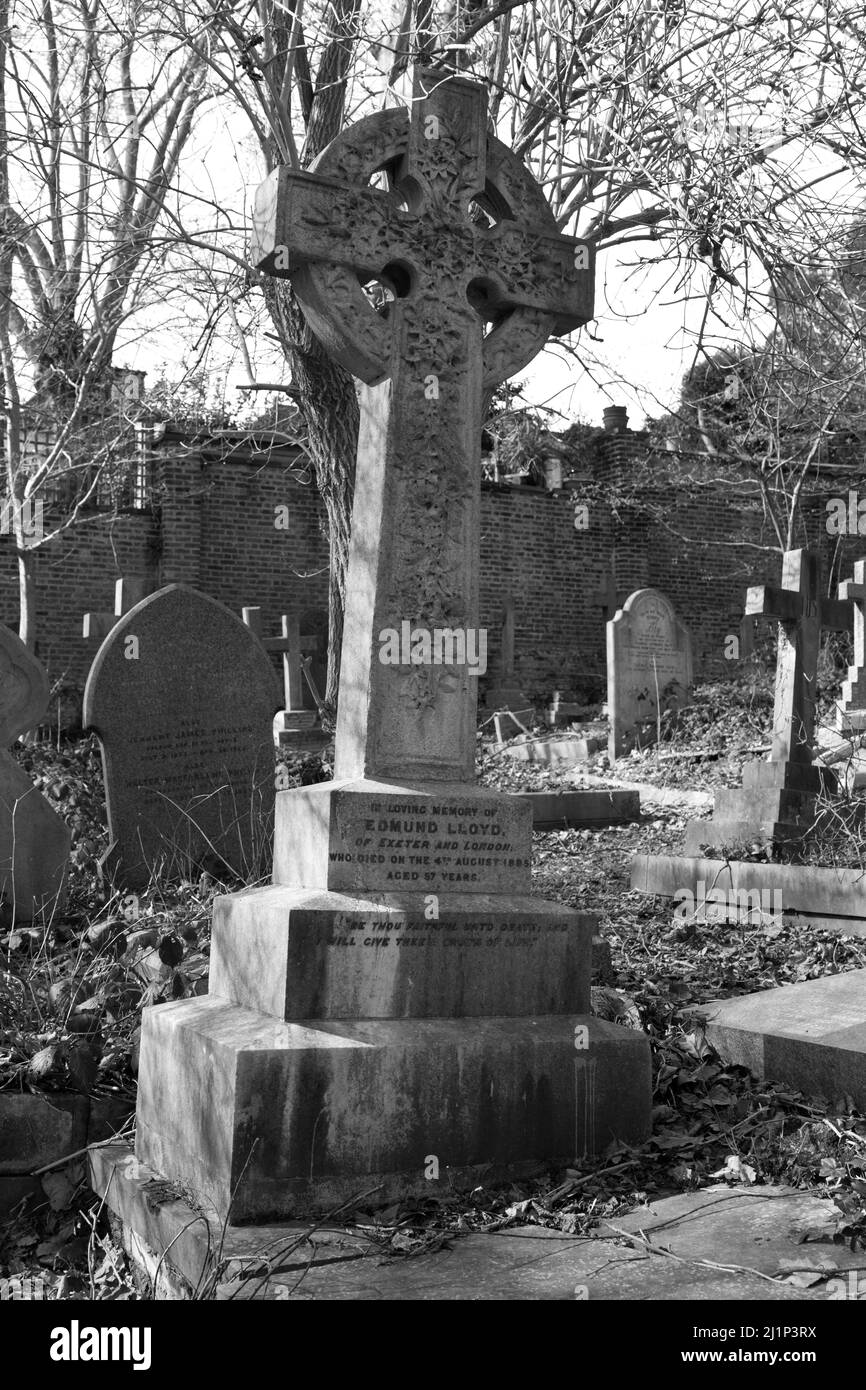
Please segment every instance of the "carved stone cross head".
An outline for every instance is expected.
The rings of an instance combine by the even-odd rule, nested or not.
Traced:
[[[473,338],[483,353],[483,388],[488,389],[525,367],[552,334],[567,332],[592,318],[595,253],[589,244],[561,235],[542,191],[520,159],[487,131],[485,89],[474,82],[423,69],[415,73],[412,107],[375,114],[350,127],[329,145],[307,174],[279,167],[256,193],[252,260],[266,274],[290,276],[308,321],[327,350],[363,382],[376,383],[394,372],[395,327],[404,319],[426,340],[430,361],[468,349]],[[378,279],[396,298],[386,317],[376,314],[362,285]]]

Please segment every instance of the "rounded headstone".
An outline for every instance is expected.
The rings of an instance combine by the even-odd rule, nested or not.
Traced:
[[[280,687],[268,655],[251,630],[223,604],[185,585],[175,583],[144,599],[119,620],[98,651],[85,688],[83,723],[98,734],[102,747],[111,852],[129,886],[144,886],[155,869],[177,878],[205,867],[219,874],[229,871],[246,878],[263,873],[269,865],[274,797],[273,715],[281,703]]]

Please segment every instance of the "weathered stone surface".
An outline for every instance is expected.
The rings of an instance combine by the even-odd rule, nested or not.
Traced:
[[[496,722],[504,731],[508,729],[507,716],[501,712],[510,711],[518,715],[520,723],[524,725],[531,723],[534,711],[518,685],[515,675],[515,635],[516,613],[514,598],[511,594],[506,594],[503,599],[499,657],[493,665],[485,691],[484,706],[486,710],[500,712],[501,720]]]
[[[443,899],[437,920],[424,915],[424,898],[414,893],[363,900],[335,893],[266,889],[219,898],[215,905],[209,982],[211,994],[280,1019],[507,1017],[589,1012],[589,950],[595,918],[540,899],[453,893]]]
[[[830,1101],[849,1094],[859,1109],[866,1109],[866,970],[859,970],[705,1005],[700,1010],[707,1020],[707,1037],[725,1060],[745,1066],[759,1078],[785,1083],[810,1095],[820,1095]]]
[[[532,808],[533,826],[535,830],[615,824],[639,820],[641,816],[639,792],[629,790],[595,791],[590,790],[569,792],[534,792],[518,794],[521,800],[528,801]]]
[[[266,653],[250,630],[223,605],[185,585],[171,585],[142,601],[119,619],[96,656],[84,694],[84,723],[98,733],[102,746],[110,837],[126,883],[142,887],[160,864],[169,875],[182,876],[201,864],[241,874],[252,872],[268,848],[274,792],[273,715],[280,703],[279,685]]]
[[[86,1097],[59,1097],[3,1092],[0,1096],[0,1175],[29,1174],[34,1169],[66,1156],[83,1142],[88,1104]]]
[[[290,887],[324,887],[343,892],[411,890],[419,893],[466,892],[529,893],[530,879],[531,809],[521,799],[467,784],[448,784],[420,790],[417,785],[361,781],[323,783],[277,793],[273,882]]]
[[[229,1277],[216,1297],[329,1301],[588,1301],[590,1305],[605,1301],[816,1301],[842,1297],[864,1266],[864,1253],[833,1246],[832,1263],[840,1273],[808,1291],[783,1282],[789,1270],[814,1265],[809,1245],[797,1245],[797,1234],[823,1221],[827,1202],[818,1195],[770,1185],[747,1191],[718,1186],[642,1204],[636,1211],[601,1222],[591,1241],[535,1225],[465,1236],[448,1248],[383,1263],[379,1246],[348,1228],[312,1230],[298,1222],[223,1228],[213,1216],[209,1226],[184,1201],[147,1202],[148,1185],[160,1176],[121,1145],[94,1151],[90,1159],[92,1184],[124,1217],[124,1248],[167,1252],[161,1263],[195,1289],[218,1245],[232,1272],[257,1267],[272,1250],[292,1245],[294,1261],[304,1268],[302,1281],[296,1268],[268,1279]],[[643,1231],[655,1247],[673,1251],[675,1257],[648,1258]],[[189,1297],[176,1283],[163,1297]],[[157,1258],[146,1255],[152,1275]],[[487,1186],[489,1170],[476,1178]],[[631,1246],[620,1232],[636,1237]]]
[[[506,751],[509,757],[519,761],[553,764],[562,764],[586,762],[603,746],[603,738],[594,736],[584,737],[573,735],[568,737],[531,739],[510,745]]]
[[[690,634],[678,618],[669,600],[657,590],[646,588],[632,594],[607,626],[608,715],[610,723],[609,752],[612,759],[621,756],[638,736],[648,742],[654,739],[658,709],[667,710],[679,708],[688,701],[693,678]]]
[[[579,1014],[522,1018],[427,1019],[285,1023],[213,998],[156,1006],[146,1011],[140,1064],[150,1083],[139,1092],[136,1156],[169,1178],[190,1182],[218,1211],[226,1212],[234,1188],[233,1221],[327,1208],[369,1187],[378,1186],[384,1197],[448,1189],[448,1170],[531,1159],[561,1160],[601,1152],[612,1140],[639,1142],[648,1134],[650,1055],[645,1035]],[[587,1028],[587,1048],[575,1048],[577,1027]]]
[[[25,924],[39,918],[51,919],[65,904],[67,862],[72,833],[8,752],[8,746],[21,734],[37,725],[45,713],[49,697],[49,679],[39,662],[12,631],[0,624],[0,897],[6,904],[16,925]]]

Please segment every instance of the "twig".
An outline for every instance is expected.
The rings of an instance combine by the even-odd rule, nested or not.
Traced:
[[[627,1232],[607,1222],[605,1227],[626,1240],[643,1245],[648,1253],[668,1257],[680,1263],[726,1272],[750,1275],[771,1283],[778,1287],[781,1282],[772,1276],[765,1275],[760,1271],[751,1267],[739,1265],[728,1265],[710,1261],[680,1256],[668,1248],[656,1246],[642,1232],[636,1233]]]

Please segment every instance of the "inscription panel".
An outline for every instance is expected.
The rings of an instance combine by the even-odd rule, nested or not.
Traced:
[[[461,894],[437,917],[425,915],[440,909],[434,895],[419,898],[417,908],[383,894],[381,904],[340,894],[327,895],[339,906],[324,908],[293,904],[289,893],[282,912],[277,902],[265,912],[260,902],[236,896],[220,899],[215,912],[211,954],[210,991],[247,1007],[291,1021],[346,1018],[473,1017],[518,1017],[588,1011],[590,944],[597,918],[553,904],[517,896],[504,910],[496,909],[490,896]]]
[[[350,798],[335,794],[328,863],[329,887],[364,885],[390,891],[440,892],[528,891],[530,870],[531,810],[514,799],[478,797],[470,788],[465,795],[423,798],[354,793]]]

